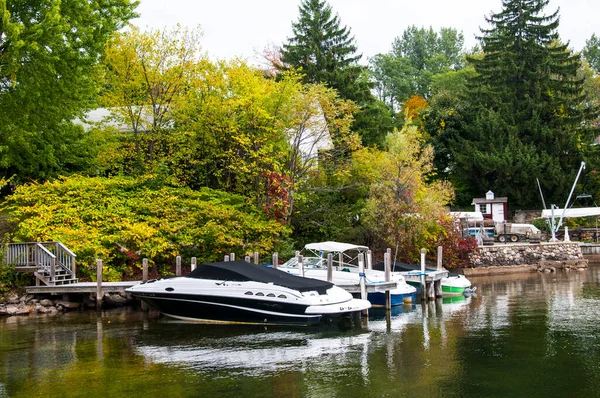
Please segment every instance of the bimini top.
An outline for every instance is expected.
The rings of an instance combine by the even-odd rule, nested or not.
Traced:
[[[327,289],[333,287],[333,283],[309,278],[305,278],[289,274],[289,273],[261,265],[252,264],[248,262],[237,260],[237,261],[206,263],[200,265],[186,277],[191,278],[230,281],[252,281],[272,284],[285,287],[301,292],[312,291],[316,291],[320,294],[326,294]]]
[[[354,250],[367,251],[369,247],[331,241],[326,242],[312,243],[305,245],[305,249],[314,251],[333,252],[344,252],[350,250]]]

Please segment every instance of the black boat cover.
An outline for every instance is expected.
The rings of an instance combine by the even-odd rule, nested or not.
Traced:
[[[421,268],[420,264],[408,264],[400,262],[392,262],[392,272],[399,272],[416,271],[420,272]],[[373,265],[373,269],[377,270],[384,271],[384,263],[382,262]],[[436,268],[428,268],[426,263],[426,271],[434,271]],[[453,272],[449,272],[449,276],[458,276],[458,274]]]
[[[253,264],[245,261],[237,260],[237,261],[206,263],[200,265],[186,277],[193,278],[230,281],[253,281],[265,283],[272,283],[276,285],[285,287],[302,292],[311,291],[316,291],[320,294],[326,294],[326,290],[334,286],[333,283],[309,278],[305,278],[289,274],[289,273],[265,266]]]

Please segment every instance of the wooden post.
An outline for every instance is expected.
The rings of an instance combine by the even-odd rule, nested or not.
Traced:
[[[245,261],[249,263],[250,261],[250,256],[245,256]]]
[[[327,258],[327,280],[328,282],[332,282],[333,268],[333,255],[332,253],[328,253]]]
[[[235,253],[230,253],[230,261],[235,261]]]
[[[434,288],[434,281],[432,281],[427,284],[428,290],[428,296],[429,300],[435,300],[436,296]]]
[[[442,271],[443,269],[443,248],[442,246],[438,246],[437,263],[437,271]]]
[[[181,262],[182,261],[181,256],[176,256],[176,276],[181,276],[182,271]]]
[[[96,308],[99,312],[102,308],[102,304],[103,298],[102,288],[103,266],[103,261],[101,260],[97,260],[96,265],[97,263],[97,281],[96,302]]]
[[[359,253],[358,258],[359,271],[360,279],[359,284],[360,282],[360,289],[361,299],[366,300],[367,300],[367,290],[366,286],[365,267],[364,253]],[[362,314],[366,315],[368,314],[368,310],[364,310]]]
[[[338,261],[339,261],[337,270],[340,271],[343,269],[343,253],[340,252],[338,257]]]
[[[148,259],[146,258],[145,257],[142,261],[143,266],[142,271],[142,280],[143,282],[147,282],[148,280]]]
[[[421,277],[420,275],[421,283],[421,297],[423,301],[425,301],[427,296],[426,288],[425,275],[425,257],[426,251],[423,247],[421,250]]]
[[[255,251],[254,254],[254,264],[259,264],[259,253]]]
[[[191,260],[191,271],[194,271],[196,268],[196,261],[197,261],[196,257],[192,257]]]
[[[442,290],[441,279],[434,281],[434,283],[435,297],[439,298],[443,296]]]
[[[300,272],[300,276],[303,277],[305,276],[303,261],[303,257],[302,255],[298,255],[298,264]]]
[[[54,283],[55,279],[55,274],[56,260],[55,258],[51,258],[51,262],[50,277],[50,282]]]
[[[389,253],[385,253],[384,256],[384,261],[385,281],[390,283],[391,279],[391,258]],[[389,289],[388,288],[385,292],[385,309],[387,310],[391,310],[391,293]]]
[[[372,261],[372,252],[369,248],[369,250],[367,250],[367,259],[366,257],[367,264],[367,268],[371,270],[373,269],[372,266],[373,266]]]
[[[272,256],[272,262],[273,268],[277,269],[278,267],[278,252],[274,252]]]
[[[224,262],[229,262],[230,260],[230,259],[229,255],[225,255],[224,258]]]

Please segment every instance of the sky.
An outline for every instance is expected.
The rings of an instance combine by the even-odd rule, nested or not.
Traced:
[[[131,22],[142,29],[160,29],[173,27],[177,24],[191,28],[200,27],[204,33],[200,45],[212,60],[240,57],[251,63],[259,63],[264,49],[271,46],[281,46],[292,34],[292,22],[298,21],[301,0],[141,0],[137,10],[141,16]],[[363,55],[362,63],[366,63],[368,58],[380,53],[388,53],[395,38],[401,36],[405,29],[412,25],[419,27],[432,27],[436,32],[442,27],[451,27],[463,33],[467,50],[478,44],[475,36],[479,34],[479,27],[486,27],[485,16],[501,11],[501,0],[328,0],[333,12],[339,14],[342,25],[349,27],[354,36],[359,53]],[[600,0],[550,0],[544,14],[551,14],[560,6],[560,25],[558,31],[562,42],[568,42],[571,49],[581,51],[592,34],[600,35]]]

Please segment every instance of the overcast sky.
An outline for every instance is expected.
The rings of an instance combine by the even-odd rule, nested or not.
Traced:
[[[255,63],[263,49],[273,44],[279,46],[292,34],[291,23],[298,21],[300,0],[141,0],[137,10],[141,17],[131,22],[142,28],[162,28],[174,26],[178,23],[188,27],[200,26],[204,34],[201,45],[212,59],[228,59],[238,56]],[[451,27],[463,32],[467,49],[476,44],[475,34],[479,34],[479,26],[486,26],[484,16],[501,11],[501,0],[328,0],[334,12],[339,14],[342,24],[350,28],[364,61],[375,54],[388,52],[395,37],[401,36],[404,30],[411,25],[432,27],[438,32],[440,27]],[[550,14],[560,7],[560,26],[558,31],[563,42],[569,42],[572,49],[580,51],[593,33],[600,37],[600,0],[551,0],[544,13]]]

